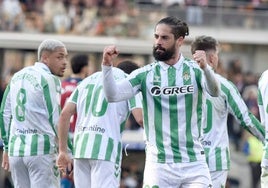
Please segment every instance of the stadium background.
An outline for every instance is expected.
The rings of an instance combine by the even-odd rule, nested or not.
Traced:
[[[235,83],[245,98],[245,87],[255,85],[261,73],[268,68],[268,0],[262,0],[150,0],[111,0],[109,5],[109,0],[20,0],[0,0],[0,56],[1,88],[4,89],[10,77],[15,72],[26,66],[33,64],[36,60],[36,50],[40,42],[46,38],[55,38],[64,42],[68,48],[70,56],[79,52],[87,53],[90,58],[90,64],[92,72],[100,70],[100,66],[103,47],[112,44],[117,45],[120,51],[118,62],[122,59],[129,58],[133,59],[141,66],[151,62],[152,58],[151,54],[153,41],[153,27],[159,19],[167,15],[178,16],[189,24],[190,32],[181,50],[185,57],[191,57],[190,50],[190,43],[197,36],[206,34],[215,37],[221,44],[219,72],[227,77]],[[124,153],[122,178],[129,187],[142,180],[142,173],[144,162],[144,145],[142,139],[142,132],[130,122],[123,136],[124,143],[127,147]],[[233,120],[228,122],[232,150],[231,157],[232,161],[229,176],[232,183],[231,187],[250,188],[250,175],[246,157],[241,150],[243,142],[243,133]],[[8,175],[1,170],[0,187],[4,187],[4,178]],[[69,68],[65,76],[70,74]],[[235,183],[237,179],[239,186]]]

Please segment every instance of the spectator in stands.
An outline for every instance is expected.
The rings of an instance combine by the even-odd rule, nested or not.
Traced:
[[[71,24],[70,18],[68,17],[66,8],[62,1],[60,0],[46,0],[43,6],[44,22],[45,32],[54,33],[64,33],[68,31],[69,31]]]
[[[98,27],[101,26],[101,25],[97,16],[98,8],[96,0],[84,0],[84,5],[81,14],[80,22],[73,23],[75,24],[73,28],[72,26],[72,30],[71,32],[75,34],[83,34],[93,36],[98,35],[96,34],[101,33],[104,31],[99,31],[99,29],[103,29]]]
[[[24,22],[24,16],[25,16],[20,4],[21,3],[17,0],[3,0],[2,5],[1,11],[0,13],[2,17],[1,22],[2,26],[1,26],[3,30],[12,31],[19,31],[22,29]]]
[[[208,5],[208,0],[185,0],[186,10],[186,17],[189,24],[197,25],[201,25],[203,22],[203,8]]]
[[[104,35],[108,36],[113,35],[115,34],[118,27],[119,27],[119,30],[121,30],[120,26],[122,19],[121,21],[121,17],[120,17],[126,5],[124,2],[124,0],[102,0],[104,1],[99,1],[98,6],[98,10],[97,14],[98,18],[101,22],[100,22],[102,29],[99,34],[100,35]]]

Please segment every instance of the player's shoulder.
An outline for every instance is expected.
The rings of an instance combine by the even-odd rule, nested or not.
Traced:
[[[187,57],[184,57],[182,61],[182,63],[189,67],[194,68],[201,69],[196,61]]]
[[[225,83],[230,84],[228,83],[232,82],[223,76],[217,73],[216,72],[215,76],[217,80],[221,83]]]
[[[158,65],[159,66],[160,66],[159,61],[154,61],[154,62],[147,64],[143,66],[136,70],[135,71],[140,73],[143,72],[147,72],[154,71]]]
[[[113,74],[117,74],[120,75],[125,76],[125,72],[122,70],[116,67],[112,67]]]
[[[102,72],[100,71],[98,71],[94,73],[82,80],[84,81],[81,82],[87,82],[91,80],[95,80],[100,78],[102,76]]]
[[[268,76],[268,69],[264,71],[261,75],[259,79],[259,81],[266,80],[267,80]]]
[[[235,84],[230,80],[221,75],[216,73],[215,76],[219,83],[225,87],[226,88],[236,88]]]

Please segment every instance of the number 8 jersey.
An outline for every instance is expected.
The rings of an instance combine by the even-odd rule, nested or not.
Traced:
[[[56,143],[56,123],[58,122],[60,111],[60,97],[61,87],[59,78],[53,75],[45,64],[36,62],[34,66],[26,67],[16,73],[15,73],[5,91],[1,106],[0,115],[1,136],[4,143],[4,150],[8,152],[9,156],[31,156],[55,153],[57,148]]]

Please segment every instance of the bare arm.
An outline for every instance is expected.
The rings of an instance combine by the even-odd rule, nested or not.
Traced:
[[[5,170],[9,170],[9,160],[7,151],[3,151],[2,158],[2,168]]]
[[[60,170],[64,173],[66,173],[66,168],[67,166],[70,171],[71,169],[71,160],[68,155],[67,143],[68,141],[68,135],[70,124],[70,120],[72,115],[75,114],[76,110],[76,104],[69,102],[67,102],[62,111],[60,116],[58,128],[59,146],[59,155],[57,160],[57,164]]]

